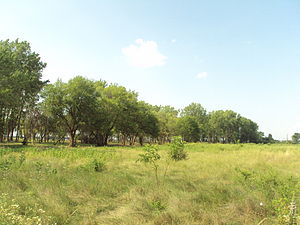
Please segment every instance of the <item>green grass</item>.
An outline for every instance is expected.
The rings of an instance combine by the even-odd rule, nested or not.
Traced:
[[[224,224],[232,225],[243,224],[257,224],[264,219],[263,224],[283,224],[284,216],[289,213],[288,207],[292,200],[294,191],[296,205],[300,206],[297,192],[300,175],[300,146],[292,145],[220,144],[189,144],[185,147],[189,155],[187,160],[172,163],[165,179],[162,174],[166,165],[165,158],[169,147],[165,145],[159,147],[162,158],[159,163],[160,169],[160,185],[156,184],[154,173],[151,167],[141,163],[137,163],[138,155],[142,153],[142,147],[104,147],[98,148],[85,146],[74,148],[69,148],[64,146],[40,145],[23,146],[16,144],[6,145],[2,144],[0,148],[0,224],[91,224],[179,224]]]

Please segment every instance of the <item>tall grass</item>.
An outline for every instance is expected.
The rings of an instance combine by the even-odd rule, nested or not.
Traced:
[[[267,145],[245,144],[228,145],[203,143],[203,144],[187,144],[188,159],[174,163],[168,170],[168,175],[163,179],[163,170],[157,172],[162,181],[158,187],[156,183],[152,168],[136,162],[138,155],[142,153],[141,147],[104,147],[98,148],[85,146],[74,148],[68,148],[63,146],[40,145],[20,147],[16,145],[0,145],[0,197],[0,208],[6,213],[11,213],[11,217],[0,217],[0,224],[24,224],[25,219],[29,218],[27,224],[53,224],[174,224],[260,224],[291,224],[290,220],[291,206],[299,206],[298,182],[300,175],[300,145]],[[164,168],[166,162],[163,158],[168,155],[169,145],[163,145],[158,147],[163,159],[159,160],[159,168]],[[297,210],[293,215],[297,224]],[[19,223],[16,218],[20,219]]]

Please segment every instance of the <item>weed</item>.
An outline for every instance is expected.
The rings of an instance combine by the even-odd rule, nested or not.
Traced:
[[[23,153],[22,151],[19,157],[19,166],[23,166],[22,165],[25,161],[26,159],[24,151]]]
[[[251,177],[253,175],[253,171],[247,170],[248,169],[235,168],[235,171],[241,174],[245,182],[246,180],[247,182],[247,179]]]
[[[162,211],[166,209],[165,204],[164,206],[160,200],[153,200],[155,201],[151,201],[150,204],[151,209],[158,212]]]
[[[6,171],[10,169],[13,163],[14,162],[12,162],[8,159],[1,161],[0,164],[0,170]]]
[[[36,161],[34,165],[35,165],[36,172],[37,171],[39,173],[41,173],[44,165],[42,162],[37,161],[37,163]]]
[[[94,171],[99,172],[100,172],[104,171],[106,167],[104,162],[102,161],[100,161],[96,159],[94,159],[92,163],[94,170]]]
[[[15,156],[11,156],[11,154],[8,158],[4,159],[1,161],[0,162],[0,170],[7,171],[11,169],[12,169],[12,168],[16,163],[16,158]]]

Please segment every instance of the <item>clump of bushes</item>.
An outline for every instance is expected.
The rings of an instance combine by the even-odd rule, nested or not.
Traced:
[[[187,153],[184,149],[184,142],[180,136],[176,136],[172,138],[169,151],[168,152],[168,156],[166,159],[166,164],[164,172],[164,178],[166,175],[171,162],[175,160],[175,162],[187,159]],[[158,152],[158,147],[155,145],[146,145],[144,148],[145,153],[141,154],[139,154],[139,158],[136,162],[142,162],[151,165],[154,171],[155,175],[156,183],[159,184],[159,176],[158,176],[160,164],[159,166],[158,162],[162,157]]]
[[[179,136],[174,136],[171,141],[169,155],[170,159],[175,160],[173,161],[178,161],[187,159],[187,153],[184,149],[185,146],[183,145],[185,144],[181,137]]]
[[[106,168],[105,163],[102,161],[95,159],[94,159],[92,164],[95,172],[101,172],[105,170]]]

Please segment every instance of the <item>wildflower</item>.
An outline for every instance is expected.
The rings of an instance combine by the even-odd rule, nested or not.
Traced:
[[[37,210],[42,213],[44,213],[46,212],[42,209]]]

